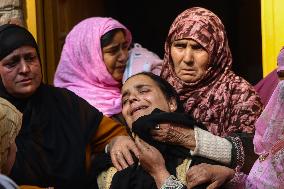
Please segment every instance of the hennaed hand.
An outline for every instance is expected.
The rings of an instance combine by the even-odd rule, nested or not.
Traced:
[[[161,142],[165,142],[171,144],[183,146],[191,150],[194,150],[196,145],[194,130],[190,128],[186,128],[175,124],[168,124],[164,123],[166,124],[160,124],[154,129],[153,129],[151,133],[154,139]]]
[[[136,146],[133,140],[128,136],[118,136],[114,138],[113,138],[109,144],[110,156],[111,156],[112,162],[116,169],[120,171],[121,170],[126,168],[130,165],[134,163],[131,153],[132,151],[137,158],[138,158],[139,154],[138,148]]]
[[[161,153],[154,147],[150,145],[141,139],[137,136],[135,138],[135,142],[139,151],[139,158],[140,164],[144,169],[146,171],[155,179],[156,184],[159,189],[165,181],[170,175],[166,168],[165,163],[165,161]]]
[[[234,170],[224,166],[207,164],[205,163],[201,163],[203,164],[196,165],[188,169],[186,176],[187,182],[187,188],[189,189],[204,183],[209,183],[209,185],[206,189],[213,189],[218,188],[226,182],[233,178],[235,172]]]

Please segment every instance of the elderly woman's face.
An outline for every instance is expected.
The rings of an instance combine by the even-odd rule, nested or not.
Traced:
[[[25,98],[31,96],[36,90],[39,86],[42,80],[41,67],[37,53],[35,48],[28,46],[23,46],[15,50],[0,61],[0,74],[2,82],[8,93],[15,97],[20,98]]]
[[[206,74],[209,62],[209,55],[205,49],[198,43],[195,41],[191,39],[180,39],[182,40],[177,40],[173,42],[170,48],[170,54],[174,65],[174,69],[177,76],[178,77],[182,80],[187,83],[190,83],[198,81],[202,79],[205,75]]]
[[[129,127],[132,128],[132,123],[142,116],[150,114],[156,107],[166,112],[175,111],[176,107],[176,103],[173,101],[168,102],[166,98],[161,90],[153,80],[147,76],[143,75],[137,75],[128,79],[124,84],[122,88],[122,113]]]

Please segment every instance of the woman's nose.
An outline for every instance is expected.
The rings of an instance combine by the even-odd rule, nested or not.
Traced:
[[[126,61],[128,57],[128,50],[126,49],[120,49],[120,53],[118,59],[120,61],[124,63],[126,63]]]
[[[136,96],[138,95],[132,94],[134,95],[130,95],[129,98],[129,102],[132,103],[137,101],[140,99]]]
[[[189,63],[193,63],[194,58],[193,57],[193,52],[191,48],[187,47],[185,50],[184,54],[183,61],[188,64]]]
[[[28,63],[23,59],[20,61],[20,73],[26,73],[30,72],[30,67]]]

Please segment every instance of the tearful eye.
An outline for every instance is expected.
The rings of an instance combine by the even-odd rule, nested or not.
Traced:
[[[128,99],[123,99],[122,101],[122,105],[125,105],[128,101]]]
[[[143,94],[144,93],[150,92],[149,91],[149,89],[141,89],[139,92]]]

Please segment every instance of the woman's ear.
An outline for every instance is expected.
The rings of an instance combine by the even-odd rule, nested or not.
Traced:
[[[170,113],[171,112],[173,112],[177,110],[177,103],[175,99],[173,98],[171,98],[168,104],[169,104]]]

